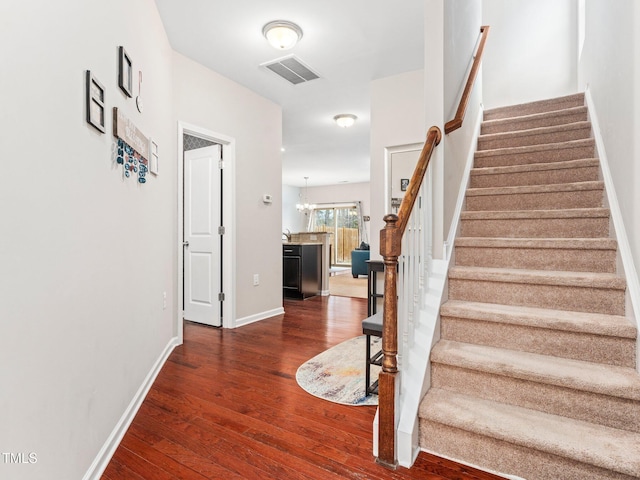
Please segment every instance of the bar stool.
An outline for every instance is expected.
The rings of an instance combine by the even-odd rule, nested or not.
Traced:
[[[366,359],[365,382],[365,395],[368,396],[371,394],[378,394],[378,382],[377,380],[371,385],[371,365],[381,366],[383,354],[381,349],[373,354],[371,352],[371,336],[382,337],[382,327],[383,319],[382,312],[373,315],[367,318],[362,321],[363,334],[366,335]]]

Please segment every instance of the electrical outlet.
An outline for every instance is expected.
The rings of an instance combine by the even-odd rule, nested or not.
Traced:
[[[258,286],[260,281],[259,276],[259,274],[254,274],[253,277],[253,284],[254,286]]]
[[[167,293],[165,292],[163,292],[163,310],[165,310],[167,306]]]

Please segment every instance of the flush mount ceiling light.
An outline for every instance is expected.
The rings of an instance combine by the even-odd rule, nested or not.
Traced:
[[[353,126],[356,120],[357,120],[357,116],[352,114],[339,114],[333,117],[337,125],[343,128],[347,128]]]
[[[273,47],[279,50],[286,50],[291,48],[302,38],[303,33],[300,27],[294,23],[283,20],[277,20],[267,23],[263,28],[263,34],[265,37]]]

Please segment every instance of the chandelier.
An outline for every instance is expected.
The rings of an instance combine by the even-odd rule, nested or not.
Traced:
[[[305,181],[304,198],[304,203],[300,203],[296,204],[296,209],[300,212],[308,212],[316,207],[314,204],[309,204],[308,199],[307,193],[308,187],[308,178],[310,177],[304,177]],[[302,194],[299,196],[302,197]]]

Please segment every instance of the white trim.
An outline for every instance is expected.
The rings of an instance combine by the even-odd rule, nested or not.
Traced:
[[[182,312],[184,279],[183,272],[183,219],[184,187],[183,182],[184,152],[183,137],[185,133],[217,143],[222,145],[224,162],[223,183],[223,215],[225,227],[225,233],[223,240],[222,266],[223,270],[223,290],[225,294],[225,300],[223,304],[223,316],[222,327],[227,328],[233,328],[237,326],[235,320],[236,311],[235,294],[235,280],[236,274],[234,258],[235,258],[235,238],[236,234],[235,213],[235,176],[236,156],[235,139],[182,121],[178,121],[178,143],[177,162],[178,166],[177,183],[177,213],[178,223],[177,227],[178,265],[178,302],[177,335],[181,344],[183,340],[183,316]]]
[[[283,307],[278,307],[278,308],[244,317],[236,320],[235,327],[238,327],[246,325],[285,313]]]
[[[623,270],[627,283],[627,289],[630,309],[628,307],[626,315],[638,328],[640,312],[640,284],[637,271],[634,264],[633,258],[616,193],[612,175],[609,166],[609,162],[606,152],[593,99],[587,86],[585,96],[599,160],[612,222],[614,228]],[[640,342],[637,342],[636,368],[640,373]]]
[[[133,420],[160,371],[166,362],[173,349],[180,344],[178,337],[172,337],[163,351],[150,370],[125,411],[104,444],[88,470],[84,475],[83,480],[99,480],[105,470]]]
[[[384,147],[384,208],[386,213],[390,213],[392,211],[391,204],[391,187],[392,189],[391,180],[391,156],[396,153],[400,153],[416,151],[421,152],[424,146],[424,142],[420,143],[416,143],[406,144],[389,147]]]

